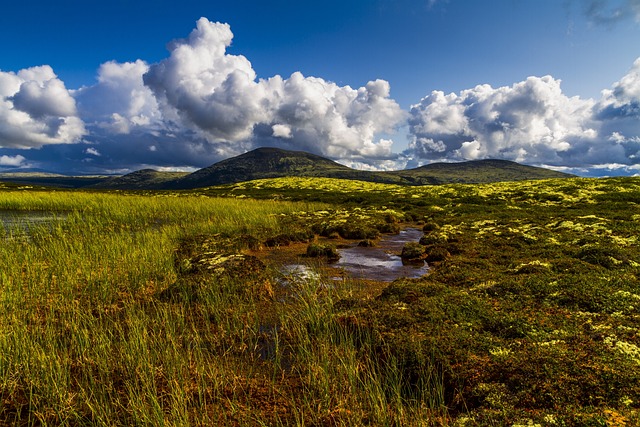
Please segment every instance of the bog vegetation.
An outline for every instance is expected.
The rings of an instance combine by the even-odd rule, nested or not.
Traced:
[[[575,426],[640,425],[640,178],[546,180],[495,184],[410,187],[322,178],[278,178],[183,192],[112,192],[58,191],[3,185],[0,189],[0,213],[37,210],[60,215],[50,222],[0,228],[0,425],[113,425],[486,426]],[[326,250],[348,239],[372,242],[409,224],[423,228],[424,237],[410,249],[430,263],[430,273],[419,279],[400,279],[386,285],[363,280],[332,281],[323,274],[323,265],[335,252]],[[312,273],[291,276],[261,255],[280,248],[316,267]]]

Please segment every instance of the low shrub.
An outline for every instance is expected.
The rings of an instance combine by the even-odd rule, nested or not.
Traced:
[[[401,257],[404,260],[412,260],[423,259],[425,252],[425,248],[421,244],[414,242],[410,242],[405,244],[402,250]]]
[[[450,254],[446,247],[435,245],[428,247],[425,250],[426,255],[425,260],[428,262],[440,262],[450,257]]]
[[[307,246],[306,255],[309,257],[315,257],[313,258],[322,257],[326,257],[330,261],[335,261],[339,259],[340,255],[334,245],[316,243],[312,243]]]

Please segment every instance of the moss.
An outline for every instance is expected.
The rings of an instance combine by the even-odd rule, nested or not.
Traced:
[[[346,224],[339,227],[338,232],[343,238],[348,239],[374,239],[379,237],[380,231],[374,228],[353,224]]]
[[[425,250],[426,255],[425,260],[430,263],[435,262],[440,262],[445,260],[450,257],[450,254],[446,247],[438,245],[433,245],[426,247]]]
[[[264,245],[268,247],[275,247],[288,246],[292,243],[301,242],[310,242],[314,237],[314,233],[310,230],[302,230],[298,231],[294,231],[287,233],[283,233],[269,238],[265,240]]]
[[[174,263],[177,268],[178,280],[159,294],[159,299],[166,300],[188,302],[200,302],[212,287],[224,288],[228,292],[247,298],[268,299],[273,298],[273,292],[271,280],[266,270],[266,266],[256,257],[231,251],[238,246],[238,238],[229,238],[219,234],[209,236],[201,235],[182,240],[175,253]],[[246,240],[246,235],[242,235],[240,241]],[[247,242],[251,244],[256,242]]]
[[[285,234],[281,234],[276,236],[269,238],[265,241],[265,246],[270,247],[277,247],[288,246],[292,243],[291,237]]]
[[[428,235],[422,236],[419,241],[420,244],[425,246],[437,244],[444,243],[446,242],[446,238],[444,238],[438,235],[430,234]]]
[[[426,234],[438,230],[439,228],[438,224],[437,224],[433,222],[428,222],[423,225],[423,232]]]
[[[309,257],[317,258],[318,257],[324,257],[331,261],[336,261],[341,257],[335,246],[327,244],[312,243],[307,246],[306,255]]]
[[[409,242],[404,245],[402,249],[401,258],[404,260],[416,260],[424,258],[425,252],[425,248],[421,244],[414,242]]]
[[[207,299],[206,295],[212,292],[214,288],[218,288],[215,292],[222,291],[249,299],[272,299],[274,295],[271,279],[266,272],[266,266],[255,257],[241,254],[224,255],[220,254],[208,254],[196,257],[187,263],[192,267],[181,274],[177,281],[159,294],[159,298],[166,301],[193,302],[199,302]]]
[[[617,247],[606,245],[586,245],[580,249],[576,255],[576,258],[587,262],[591,264],[598,265],[611,269],[625,261],[626,261],[626,257],[622,253]]]

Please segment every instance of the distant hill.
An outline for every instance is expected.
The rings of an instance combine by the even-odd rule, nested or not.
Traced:
[[[8,172],[0,173],[0,181],[26,185],[32,185],[48,187],[65,188],[82,188],[99,184],[109,179],[109,177],[100,175],[84,176],[70,176],[43,171],[31,170],[22,171],[17,172]]]
[[[387,172],[377,172],[356,170],[323,157],[302,151],[292,151],[274,148],[259,148],[244,154],[224,160],[189,174],[163,173],[147,169],[102,182],[95,188],[124,189],[192,189],[248,181],[258,179],[294,176],[301,177],[316,177],[337,178],[406,185],[429,185],[453,183],[481,183],[570,177],[571,175],[536,167],[528,166],[505,160],[483,160],[455,163],[435,163],[412,169]]]
[[[259,148],[238,156],[224,160],[185,176],[169,184],[170,188],[189,189],[254,180],[254,179],[273,178],[291,176],[342,178],[347,179],[404,184],[405,180],[399,177],[381,175],[377,172],[361,171],[355,170],[323,157],[302,151],[292,151],[273,148]]]
[[[46,178],[67,177],[61,174],[33,169],[20,169],[22,170],[11,172],[4,172],[0,173],[0,178],[7,179],[19,179],[42,178]]]
[[[571,175],[543,168],[524,165],[515,162],[504,160],[488,159],[454,163],[435,163],[412,169],[390,172],[386,172],[386,174],[397,176],[406,180],[408,184],[415,185],[461,183],[484,183],[510,181],[530,180],[571,177]]]
[[[167,188],[182,189],[198,188],[266,178],[297,176],[338,178],[406,185],[421,185],[455,183],[481,183],[570,177],[570,175],[538,167],[528,166],[505,160],[483,160],[455,163],[436,163],[413,169],[389,172],[377,172],[356,170],[320,156],[300,151],[292,151],[273,148],[259,148],[241,155],[227,159],[192,173],[172,182],[167,182]]]
[[[542,168],[523,165],[514,162],[502,160],[483,160],[454,163],[435,163],[408,170],[378,172],[356,170],[320,156],[300,151],[292,151],[274,148],[259,148],[244,154],[224,160],[192,173],[176,172],[160,172],[149,168],[118,177],[85,177],[45,176],[44,174],[0,175],[0,181],[4,180],[23,183],[75,188],[86,187],[101,189],[141,190],[146,189],[191,189],[260,179],[295,176],[300,177],[326,177],[405,185],[430,185],[454,183],[482,183],[571,177],[571,175]]]
[[[189,174],[186,172],[162,172],[151,169],[144,169],[121,176],[113,177],[92,186],[92,188],[103,189],[125,189],[129,190],[140,189],[158,189],[167,188],[172,183]]]

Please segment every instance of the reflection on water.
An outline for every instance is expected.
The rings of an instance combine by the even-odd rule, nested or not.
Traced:
[[[328,267],[346,272],[348,276],[353,278],[389,282],[402,277],[411,278],[419,278],[426,274],[429,268],[425,262],[421,261],[417,263],[404,263],[399,255],[405,243],[418,241],[424,235],[420,229],[408,228],[395,235],[383,235],[376,247],[360,247],[355,243],[346,248],[338,249],[341,256],[340,260],[335,263],[329,264]],[[280,271],[284,277],[278,282],[282,285],[295,285],[300,283],[321,280],[318,272],[308,265],[300,264],[289,264],[283,266]],[[339,280],[342,275],[337,273],[332,279]]]
[[[27,232],[30,227],[44,225],[48,224],[66,217],[66,213],[46,211],[29,211],[7,210],[0,210],[0,227],[7,233],[14,233],[21,234]]]
[[[404,263],[399,255],[405,243],[418,241],[422,235],[422,231],[415,228],[408,228],[395,235],[384,235],[376,247],[359,247],[355,244],[347,248],[338,250],[341,256],[340,260],[332,265],[348,272],[350,277],[388,282],[402,277],[411,278],[418,278],[428,273],[428,265],[422,261],[418,263]]]
[[[298,285],[302,283],[314,281],[315,282],[320,280],[320,274],[312,269],[311,267],[303,264],[292,264],[290,265],[286,265],[281,268],[282,277],[279,282],[280,285]]]

